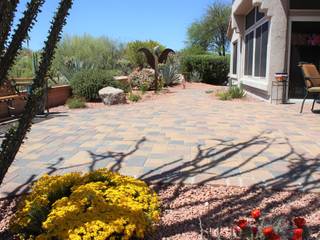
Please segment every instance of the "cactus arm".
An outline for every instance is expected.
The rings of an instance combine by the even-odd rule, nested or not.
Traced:
[[[17,127],[9,130],[6,135],[1,145],[0,158],[0,186],[6,173],[13,161],[27,133],[30,129],[32,124],[32,120],[36,114],[38,108],[38,104],[42,99],[44,93],[45,77],[51,65],[57,43],[60,39],[63,26],[65,25],[67,16],[72,5],[72,0],[61,0],[58,10],[55,15],[52,25],[41,56],[41,60],[32,86],[32,90],[29,96],[22,116],[19,120]]]
[[[40,11],[40,9],[44,2],[44,0],[32,0],[27,4],[27,8],[23,14],[23,17],[21,18],[17,28],[13,35],[12,39],[8,47],[3,55],[0,59],[0,84],[2,84],[14,62],[19,50],[21,49],[23,41],[27,38],[29,30],[33,27],[37,16]]]

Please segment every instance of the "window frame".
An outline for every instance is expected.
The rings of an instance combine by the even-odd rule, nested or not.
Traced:
[[[232,52],[233,50],[232,55],[232,75],[237,75],[238,73],[238,59],[239,57],[238,52],[239,46],[239,42],[240,41],[236,40],[232,42],[232,48],[233,46]],[[235,48],[236,45],[236,50]]]
[[[264,16],[264,17],[255,22],[255,24],[246,29],[244,35],[244,53],[246,53],[247,44],[245,42],[246,37],[253,32],[254,36],[253,41],[253,59],[252,70],[252,74],[250,75],[245,74],[246,66],[246,58],[244,55],[244,72],[243,70],[244,77],[249,78],[253,78],[257,80],[264,79],[268,78],[267,77],[268,71],[268,56],[270,32],[270,21],[268,17],[266,16]],[[266,72],[265,76],[255,76],[255,68],[256,60],[255,62],[256,48],[256,33],[257,29],[266,23],[268,22],[268,38],[267,51],[266,68]],[[252,10],[248,11],[251,12]]]

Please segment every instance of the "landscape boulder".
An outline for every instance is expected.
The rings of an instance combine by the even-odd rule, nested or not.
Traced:
[[[99,91],[99,95],[105,105],[109,105],[122,104],[126,103],[126,96],[123,90],[117,88],[111,87],[106,87],[100,90]]]

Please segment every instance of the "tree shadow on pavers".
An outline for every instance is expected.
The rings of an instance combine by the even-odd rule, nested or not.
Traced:
[[[232,226],[232,222],[240,217],[247,216],[250,211],[259,206],[264,213],[273,213],[274,216],[280,216],[284,214],[288,216],[306,216],[311,214],[320,209],[319,194],[310,192],[306,200],[303,192],[320,191],[320,178],[316,179],[314,175],[319,172],[320,166],[320,160],[318,157],[314,158],[309,158],[302,154],[296,151],[288,139],[278,139],[267,135],[266,131],[246,141],[236,143],[231,140],[221,140],[217,139],[217,145],[208,148],[204,148],[199,145],[197,154],[193,160],[185,162],[180,159],[172,163],[168,163],[141,176],[142,179],[153,184],[157,184],[157,189],[163,192],[169,189],[169,193],[162,201],[165,208],[170,211],[178,211],[185,210],[187,213],[191,207],[197,207],[212,203],[213,207],[208,207],[204,214],[198,213],[193,211],[194,216],[190,217],[186,220],[177,219],[174,223],[164,226],[160,225],[159,231],[162,238],[193,231],[200,233],[199,218],[202,219],[203,227],[208,229],[219,225],[223,228]],[[203,188],[205,183],[213,183],[217,180],[239,177],[244,174],[253,173],[257,170],[269,167],[273,164],[284,161],[288,161],[288,168],[276,176],[267,178],[263,181],[257,182],[246,188],[241,188],[233,187],[234,191],[220,199],[219,196],[208,196],[204,199],[187,201],[183,204],[179,203],[180,200],[191,198],[194,187],[183,184],[191,177],[196,177],[204,173],[211,168],[217,168],[226,161],[238,154],[251,146],[260,146],[260,149],[252,152],[253,153],[237,163],[236,166],[204,179],[198,182],[199,186]],[[234,171],[247,165],[256,157],[264,154],[273,146],[284,145],[289,149],[284,153],[275,157],[267,162],[256,164],[253,168],[248,167],[243,171]],[[285,213],[281,212],[281,208],[286,204],[292,207]],[[310,226],[312,232],[319,232],[318,224],[317,226]],[[159,174],[152,174],[155,170],[160,171],[168,168]],[[175,167],[168,169],[171,164]],[[286,190],[286,192],[279,192],[279,190]],[[176,166],[177,162],[181,165]]]
[[[127,152],[115,152],[109,151],[104,154],[96,154],[90,151],[87,152],[90,154],[91,160],[90,162],[81,164],[76,164],[64,167],[63,164],[67,161],[61,157],[55,161],[51,163],[44,169],[44,173],[50,175],[62,174],[64,173],[77,171],[81,170],[85,168],[88,169],[85,171],[94,171],[97,164],[102,162],[106,164],[108,159],[115,163],[109,168],[111,171],[118,172],[121,170],[123,161],[129,156],[133,154],[139,150],[141,144],[148,140],[144,137],[137,141],[134,147],[131,151]],[[41,176],[34,174],[28,178],[28,180],[18,186],[10,192],[4,192],[5,197],[0,198],[0,200],[9,198],[16,197],[23,195],[30,191],[32,184]],[[107,167],[106,165],[103,167]]]

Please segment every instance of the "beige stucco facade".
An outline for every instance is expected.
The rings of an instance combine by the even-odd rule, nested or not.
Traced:
[[[233,55],[235,54],[231,43],[231,65],[230,78],[238,83],[242,83],[246,89],[270,101],[271,91],[271,85],[274,78],[274,74],[280,72],[289,72],[290,46],[290,20],[296,16],[302,17],[314,17],[316,18],[320,16],[320,10],[294,11],[289,9],[289,0],[234,0],[232,7],[232,12],[228,32],[229,40],[233,43],[237,42],[237,69],[236,74],[233,70],[233,63],[234,65]],[[245,75],[245,38],[248,33],[246,29],[246,15],[257,6],[259,12],[265,13],[264,19],[259,20],[263,22],[269,21],[267,50],[266,71],[265,76],[256,77],[254,73],[251,76]]]

